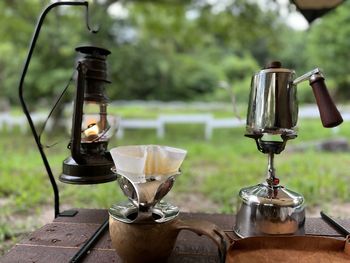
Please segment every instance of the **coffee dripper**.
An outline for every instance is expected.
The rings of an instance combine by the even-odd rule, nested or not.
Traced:
[[[283,68],[279,61],[273,61],[265,68],[255,74],[252,78],[246,125],[246,136],[255,140],[257,149],[268,156],[267,175],[266,180],[258,185],[242,188],[239,193],[240,206],[237,213],[234,229],[235,233],[241,237],[268,235],[302,234],[305,220],[305,214],[304,197],[300,194],[288,189],[281,185],[274,167],[274,155],[281,153],[284,149],[288,140],[296,138],[297,134],[296,128],[298,117],[297,86],[300,82],[308,80],[315,96],[323,126],[328,128],[337,126],[343,122],[342,117],[333,102],[326,87],[323,74],[319,68],[309,71],[296,79],[294,70]]]
[[[129,200],[122,205],[118,203],[110,208],[114,215],[128,211],[129,214],[127,218],[122,218],[121,220],[128,223],[135,223],[146,219],[151,221],[160,222],[171,220],[178,215],[179,209],[175,206],[163,201],[163,199],[173,187],[176,177],[180,175],[180,167],[186,155],[187,151],[180,149],[167,146],[153,145],[133,145],[129,146],[121,146],[111,149],[111,154],[116,167],[112,169],[117,176],[117,181],[123,193]]]
[[[163,200],[171,189],[176,179],[180,174],[180,167],[188,151],[167,146],[151,145],[136,145],[132,146],[120,146],[110,150],[113,159],[116,167],[112,170],[117,174],[117,182],[128,200],[112,205],[109,211],[109,228],[112,244],[123,262],[133,263],[143,262],[147,263],[160,262],[165,262],[171,254],[180,230],[189,230],[200,235],[204,235],[211,239],[218,248],[220,261],[224,263],[227,246],[230,242],[224,232],[213,223],[202,220],[183,220],[179,218],[179,208]]]

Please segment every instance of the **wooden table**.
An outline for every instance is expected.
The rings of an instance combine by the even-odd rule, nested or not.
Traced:
[[[79,209],[78,215],[71,217],[58,217],[52,222],[31,233],[25,238],[17,244],[4,256],[0,260],[3,263],[28,262],[33,263],[46,262],[68,262],[79,249],[86,241],[108,217],[108,213],[106,210],[90,209]],[[210,240],[205,237],[200,237],[193,233],[188,231],[182,231],[178,237],[175,248],[168,262],[218,262],[217,249]],[[121,262],[115,251],[112,248],[108,230],[100,239],[85,258],[84,262]],[[233,215],[195,213],[184,213],[179,216],[184,219],[197,219],[208,220],[214,222],[233,238],[237,238],[232,231],[235,218]],[[310,235],[336,237],[343,236],[335,230],[320,218],[307,218],[305,225],[305,234]],[[350,230],[350,220],[338,220],[342,224]]]

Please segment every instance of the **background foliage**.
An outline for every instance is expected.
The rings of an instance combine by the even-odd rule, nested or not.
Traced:
[[[83,8],[75,7],[57,9],[49,15],[40,35],[37,48],[32,60],[26,81],[25,92],[29,101],[35,102],[35,107],[51,102],[53,95],[58,94],[71,75],[74,68],[75,55],[74,48],[82,44],[92,44],[105,47],[111,50],[113,54],[109,57],[110,75],[113,83],[109,91],[111,99],[200,100],[209,99],[230,101],[226,91],[219,88],[223,83],[235,92],[238,101],[246,102],[251,75],[273,59],[281,60],[286,67],[295,68],[298,74],[317,66],[324,68],[330,87],[339,99],[344,100],[350,98],[349,81],[348,44],[350,40],[350,27],[346,26],[349,21],[350,3],[346,2],[333,12],[316,22],[306,31],[296,31],[287,26],[279,14],[279,4],[271,0],[265,8],[261,8],[256,1],[225,1],[226,4],[209,4],[215,1],[194,0],[182,1],[125,1],[97,1],[91,5],[92,23],[101,25],[101,31],[95,35],[90,34],[85,28]],[[7,98],[13,103],[17,103],[17,92],[14,92],[38,14],[49,0],[0,1],[1,16],[0,69],[0,78],[1,82],[0,97]],[[300,100],[306,102],[313,101],[310,89],[306,89],[301,92]]]

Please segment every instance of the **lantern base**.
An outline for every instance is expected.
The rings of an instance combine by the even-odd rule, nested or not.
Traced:
[[[61,182],[73,184],[95,184],[104,183],[116,180],[117,178],[116,174],[111,171],[111,169],[114,165],[113,162],[106,159],[106,162],[95,164],[77,164],[72,157],[69,157],[63,161],[63,171],[59,178]]]

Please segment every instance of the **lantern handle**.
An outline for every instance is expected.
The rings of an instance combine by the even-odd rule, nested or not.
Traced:
[[[85,160],[80,153],[81,137],[82,118],[83,112],[84,95],[85,87],[85,78],[87,69],[84,64],[80,62],[77,67],[78,74],[77,81],[77,86],[75,99],[74,104],[73,118],[72,131],[72,138],[70,144],[69,144],[71,152],[72,157],[76,162],[81,164],[85,164]]]
[[[40,142],[40,138],[37,132],[29,110],[24,99],[23,92],[23,86],[25,78],[30,62],[42,25],[47,14],[54,8],[58,6],[86,6],[86,15],[85,17],[88,30],[92,33],[96,33],[98,29],[91,29],[89,22],[88,7],[88,1],[63,1],[61,2],[55,2],[47,6],[42,12],[38,20],[30,43],[28,52],[27,57],[24,64],[18,88],[20,102],[24,113],[27,119],[34,138],[41,156],[43,162],[47,172],[54,194],[54,213],[55,219],[59,214],[59,191],[54,177],[49,163],[44,151],[43,147]]]

